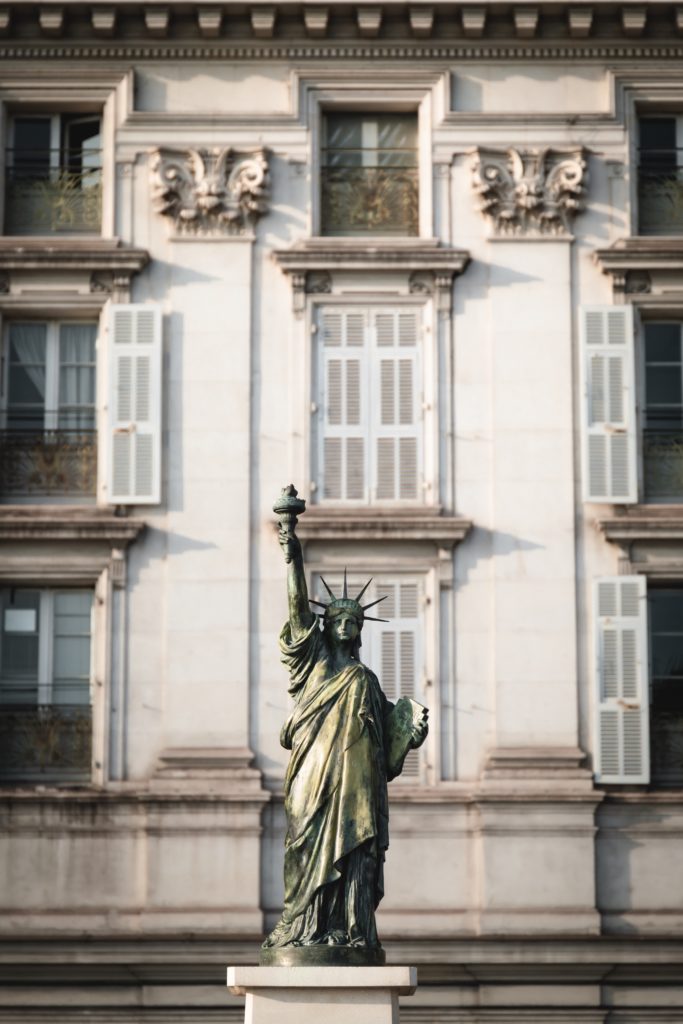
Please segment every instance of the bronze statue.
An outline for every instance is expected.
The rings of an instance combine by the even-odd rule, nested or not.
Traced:
[[[321,614],[322,628],[310,608],[301,546],[295,532],[298,515],[305,511],[305,503],[290,484],[273,508],[280,517],[280,541],[288,567],[289,619],[279,635],[282,660],[289,672],[294,707],[281,732],[281,745],[292,751],[285,779],[285,806],[288,824],[285,853],[285,903],[283,916],[262,947],[261,964],[383,964],[384,957],[375,926],[375,911],[383,895],[383,862],[389,839],[387,782],[400,774],[407,751],[423,744],[427,734],[427,709],[404,697],[394,705],[385,698],[376,675],[359,660],[362,629],[370,606],[359,603],[368,585],[354,598],[348,596],[345,571],[343,593],[339,598],[324,584],[331,598]]]

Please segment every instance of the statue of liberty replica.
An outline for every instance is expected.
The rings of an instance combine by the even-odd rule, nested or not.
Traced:
[[[281,731],[281,745],[291,751],[285,782],[285,805],[288,827],[285,848],[285,899],[283,916],[262,947],[261,964],[288,966],[313,965],[381,965],[385,961],[375,925],[375,912],[383,894],[383,861],[389,844],[387,783],[401,773],[406,754],[423,743],[427,734],[427,709],[406,697],[389,703],[375,674],[360,661],[361,634],[365,623],[374,617],[365,614],[378,601],[363,605],[361,601],[369,583],[353,598],[348,593],[345,570],[342,594],[336,597],[324,581],[330,602],[309,601],[301,545],[295,531],[298,516],[305,511],[305,503],[290,484],[273,507],[280,524],[279,540],[288,566],[287,582],[289,617],[280,634],[281,657],[289,675],[294,708]],[[310,602],[324,610],[317,614],[310,609]]]

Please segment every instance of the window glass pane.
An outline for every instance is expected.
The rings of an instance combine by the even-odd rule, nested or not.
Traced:
[[[663,362],[681,362],[681,325],[677,323],[661,324],[651,324],[645,326],[646,359],[648,363]]]
[[[14,118],[13,149],[11,167],[33,177],[45,176],[48,172],[50,165],[51,117]]]
[[[646,392],[648,405],[664,405],[675,406],[681,404],[681,377],[680,366],[648,366],[646,372]]]
[[[666,151],[676,150],[676,117],[645,117],[640,119],[640,143],[641,151],[647,151],[648,163],[655,155],[658,161],[667,155]]]
[[[59,331],[59,428],[65,430],[94,430],[95,376],[96,357],[95,348],[97,328],[96,324],[61,324]]]
[[[324,120],[321,181],[322,232],[329,235],[417,235],[418,229],[417,117],[414,113],[347,112],[327,112]]]
[[[651,752],[653,781],[667,785],[679,785],[683,783],[683,761],[681,739],[683,735],[683,589],[658,589],[652,588],[648,597],[652,676],[651,699]]]
[[[13,428],[42,429],[44,416],[46,372],[46,339],[47,329],[45,324],[12,323],[9,329],[8,408],[8,427]]]
[[[69,172],[80,175],[90,169],[99,169],[101,162],[101,148],[100,121],[99,117],[87,118],[80,117],[64,118],[63,127],[63,162],[65,167]]]
[[[40,595],[38,591],[27,589],[4,588],[0,593],[0,603],[2,607],[2,634],[0,640],[0,703],[36,702],[39,662],[39,636],[40,622],[39,613]]]
[[[54,617],[53,672],[53,704],[88,704],[90,699],[90,617],[92,601],[92,591],[65,591],[55,593]]]

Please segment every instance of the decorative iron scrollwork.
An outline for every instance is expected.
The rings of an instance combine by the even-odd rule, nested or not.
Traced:
[[[584,208],[587,189],[587,162],[582,148],[564,150],[544,148],[540,150],[519,151],[515,149],[501,150],[478,149],[473,166],[473,183],[475,192],[481,199],[480,210],[492,218],[495,232],[500,235],[548,234],[561,236],[570,233],[572,218]]]
[[[263,149],[248,153],[239,153],[230,148],[206,150],[184,150],[158,149],[153,152],[150,165],[152,177],[153,198],[156,211],[173,219],[177,232],[186,234],[243,233],[266,212],[269,195],[269,171],[267,150]]]

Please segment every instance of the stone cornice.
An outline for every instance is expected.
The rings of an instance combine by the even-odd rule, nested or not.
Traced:
[[[0,270],[103,271],[129,276],[142,270],[150,260],[147,250],[127,248],[117,239],[108,240],[99,238],[73,237],[19,237],[5,236],[0,239]]]
[[[297,528],[298,535],[305,541],[363,540],[382,541],[429,541],[440,547],[451,547],[465,539],[473,525],[470,520],[453,516],[436,514],[426,511],[405,512],[387,511],[381,514],[359,510],[324,511],[313,508],[302,518]]]
[[[121,549],[134,541],[145,527],[144,520],[114,515],[113,510],[85,506],[79,507],[33,505],[29,506],[0,506],[0,541],[99,541]]]
[[[273,257],[283,270],[289,273],[304,272],[312,270],[357,270],[362,269],[385,270],[403,269],[408,271],[417,270],[449,272],[453,275],[463,273],[471,259],[467,250],[451,249],[439,246],[435,239],[374,239],[314,238],[297,244],[290,249],[273,251]]]
[[[609,541],[622,545],[640,541],[683,541],[683,506],[634,506],[624,514],[601,517],[596,520],[596,525]]]
[[[653,39],[670,46],[660,56],[675,56],[670,40],[683,31],[679,4],[671,2],[653,5],[634,0],[609,3],[599,0],[567,0],[545,4],[500,5],[490,0],[455,6],[442,2],[418,5],[407,0],[388,0],[381,4],[359,4],[346,0],[330,5],[321,2],[275,3],[270,0],[253,0],[248,4],[207,5],[201,2],[186,4],[157,0],[119,5],[102,2],[78,4],[73,0],[50,0],[37,6],[16,1],[6,4],[0,13],[0,33],[17,42],[3,48],[6,56],[41,52],[58,58],[67,55],[61,41],[69,38],[71,27],[70,8],[78,8],[79,48],[120,57],[125,46],[127,57],[167,56],[173,60],[186,55],[189,40],[194,53],[226,59],[228,48],[206,46],[227,38],[245,42],[273,39],[286,39],[283,50],[294,40],[291,56],[307,57],[300,43],[318,40],[353,45],[357,40],[390,38],[408,42],[412,40],[437,40],[441,57],[448,59],[459,55],[446,51],[451,41],[469,44],[468,54],[483,41],[496,47],[488,56],[512,57],[510,44],[521,44],[515,57],[525,43],[546,43],[552,55],[557,53],[563,40],[575,48],[595,48],[601,57],[613,58],[612,49],[628,48],[630,57],[637,56],[633,40],[648,39],[643,48],[653,49]],[[240,46],[230,49],[235,58],[250,56]],[[39,46],[43,40],[52,44],[49,48]],[[546,55],[537,51],[529,54],[540,58]]]
[[[595,250],[593,259],[603,271],[617,277],[634,270],[683,270],[683,237],[654,237],[641,236],[621,239],[608,248]]]

